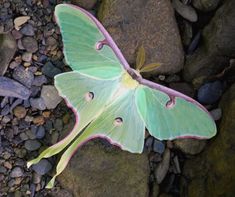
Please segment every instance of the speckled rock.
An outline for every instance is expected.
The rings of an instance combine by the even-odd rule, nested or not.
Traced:
[[[96,141],[89,142],[77,150],[78,151],[73,157],[68,166],[58,178],[63,187],[68,190],[73,191],[73,195],[77,197],[82,197],[86,196],[93,197],[118,197],[122,196],[135,197],[148,197],[148,188],[149,168],[148,159],[146,154],[134,154],[123,151],[117,148],[109,147],[105,147],[105,145]]]
[[[192,139],[188,138],[190,139],[178,139],[174,140],[174,143],[175,147],[179,149],[183,152],[187,154],[195,155],[196,154],[200,153],[204,148],[206,144],[206,140],[202,140]]]
[[[202,11],[206,12],[214,10],[219,5],[220,1],[221,0],[193,0],[192,2],[194,7]]]
[[[174,11],[169,0],[152,0],[146,1],[138,0],[134,1],[128,0],[103,0],[97,15],[99,19],[109,32],[123,53],[130,65],[135,65],[136,53],[141,44],[145,48],[146,54],[146,63],[160,62],[161,66],[157,67],[155,71],[157,73],[174,73],[179,71],[183,66],[183,53],[181,41],[174,15]]]
[[[204,44],[195,51],[195,53],[187,57],[185,66],[184,67],[184,76],[185,80],[189,81],[193,81],[196,86],[202,84],[203,80],[205,80],[211,75],[215,74],[223,69],[227,65],[229,64],[229,57],[235,57],[235,26],[233,21],[235,20],[235,13],[234,9],[235,5],[235,1],[224,1],[224,3],[216,12],[214,16],[208,25],[204,29],[202,33],[202,39]]]
[[[30,88],[34,80],[34,74],[28,69],[26,69],[22,66],[18,66],[18,67],[14,69],[13,76],[13,78],[21,83],[27,87]]]
[[[213,196],[226,196],[230,197],[234,196],[235,190],[235,176],[234,165],[235,161],[234,152],[235,132],[234,134],[235,126],[235,83],[224,95],[220,103],[224,116],[223,116],[219,127],[219,131],[217,137],[211,142],[209,147],[199,156],[187,161],[184,166],[183,175],[190,181],[189,185],[186,189],[188,194],[190,194],[190,197],[195,197],[202,196],[200,197]],[[182,193],[186,191],[183,190],[184,186],[182,186]]]

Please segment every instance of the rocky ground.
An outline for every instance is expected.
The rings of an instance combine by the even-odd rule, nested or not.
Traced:
[[[72,0],[72,3],[79,5],[95,14],[110,33],[131,65],[135,64],[136,52],[141,45],[145,47],[147,63],[160,61],[161,65],[151,75],[145,76],[151,80],[173,88],[195,98],[209,110],[218,125],[218,135],[210,141],[187,139],[162,142],[148,135],[146,136],[144,153],[140,155],[128,153],[117,148],[102,140],[94,140],[88,143],[78,150],[66,169],[58,179],[55,187],[51,190],[43,189],[53,173],[57,158],[44,159],[28,170],[25,162],[35,157],[45,148],[55,143],[73,127],[74,121],[74,115],[59,96],[53,85],[53,77],[59,73],[68,71],[69,67],[65,64],[62,49],[61,35],[53,17],[54,6],[63,2],[59,0],[0,0],[0,151],[0,196],[61,196],[65,197],[132,196],[148,197],[187,196],[234,196],[235,178],[233,166],[234,162],[235,98],[235,60],[233,60],[235,52],[235,1],[227,0],[223,1],[217,0],[145,0],[104,0],[100,1],[92,0]]]

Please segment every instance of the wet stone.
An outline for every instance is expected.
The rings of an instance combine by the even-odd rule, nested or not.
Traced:
[[[23,176],[24,173],[21,167],[15,167],[15,169],[14,167],[10,173],[10,177],[13,178],[19,177]]]
[[[25,145],[24,143],[25,148],[29,151],[33,151],[39,149],[41,145],[40,142],[39,142],[36,140],[29,140],[25,141]]]
[[[52,166],[50,162],[46,159],[42,159],[40,162],[32,166],[33,169],[37,174],[42,175],[46,174],[48,172],[52,169]]]
[[[20,66],[16,68],[15,67],[13,74],[13,78],[21,83],[27,87],[30,88],[33,82],[34,78],[34,74],[30,71],[21,66]]]

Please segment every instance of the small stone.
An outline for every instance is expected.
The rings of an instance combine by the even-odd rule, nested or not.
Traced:
[[[146,149],[149,151],[153,150],[152,149],[152,147],[154,139],[151,135],[150,137],[147,138],[145,144]]]
[[[32,168],[36,173],[40,175],[44,175],[52,169],[52,166],[50,162],[46,159],[42,159],[40,162],[32,166]]]
[[[221,119],[222,115],[222,111],[221,108],[216,108],[218,109],[211,110],[210,113],[214,120],[217,121],[220,119]]]
[[[165,144],[163,142],[156,139],[155,138],[153,145],[153,151],[159,153],[160,154],[164,153],[165,149]]]
[[[14,167],[10,173],[10,177],[13,178],[19,177],[23,176],[24,173],[21,167]]]
[[[16,106],[13,111],[14,115],[18,118],[20,119],[25,117],[26,116],[27,110],[22,106]]]
[[[13,74],[13,78],[18,81],[24,85],[29,88],[31,87],[34,79],[34,74],[30,71],[21,66],[20,66],[15,69],[14,70]]]
[[[43,125],[45,121],[43,116],[38,116],[33,118],[33,123],[36,125]]]
[[[212,104],[219,100],[219,99],[221,96],[223,91],[223,87],[221,82],[219,81],[214,81],[216,82],[207,83],[201,86],[198,91],[197,97],[199,102],[205,104]]]
[[[57,48],[58,44],[57,40],[53,37],[51,36],[47,38],[46,41],[46,46],[47,50],[49,50],[53,51]]]
[[[41,76],[37,76],[35,77],[32,85],[36,86],[40,86],[39,87],[46,83],[47,83],[47,78],[43,75],[39,75]]]
[[[45,110],[46,108],[46,106],[43,99],[41,98],[30,98],[30,104],[33,108],[41,110]]]
[[[5,167],[1,166],[0,167],[0,173],[1,173],[5,174],[7,171],[7,169]]]
[[[45,134],[45,128],[43,126],[39,126],[36,133],[36,137],[37,139],[41,139],[44,138]]]
[[[14,29],[12,32],[13,37],[17,40],[21,38],[22,38],[23,35],[20,33],[21,32]]]
[[[32,37],[25,37],[21,39],[22,41],[22,45],[28,52],[35,53],[38,49],[38,44],[36,40]]]
[[[5,124],[11,121],[11,118],[8,116],[4,116],[2,119],[2,123],[6,123]]]
[[[29,140],[25,141],[25,145],[24,143],[25,148],[29,151],[34,151],[40,148],[41,145],[40,142],[39,142],[36,140]]]
[[[52,78],[56,75],[62,72],[61,71],[61,70],[53,65],[51,62],[47,62],[43,67],[42,69],[42,73],[51,78]]]
[[[33,175],[33,183],[36,184],[40,183],[41,181],[41,175],[39,175],[39,174],[34,172]]]
[[[172,5],[173,3],[173,6],[177,12],[178,13],[184,18],[190,21],[191,22],[195,22],[199,19],[198,18],[197,14],[194,8],[188,5],[183,4],[183,3],[178,0],[173,0]]]
[[[21,16],[14,19],[14,25],[16,30],[19,30],[21,26],[27,22],[30,18],[29,16]]]
[[[26,53],[23,53],[22,58],[23,61],[30,62],[32,61],[32,53],[28,52],[24,52]]]
[[[54,128],[58,131],[62,131],[63,129],[63,121],[60,119],[56,119],[54,123]]]
[[[21,133],[20,132],[20,137],[22,141],[28,140],[29,138],[25,132]]]
[[[52,109],[56,108],[56,106],[60,103],[62,99],[58,94],[58,92],[54,86],[50,85],[45,85],[42,87],[41,96],[42,97],[47,108],[48,109]]]
[[[31,24],[27,24],[23,26],[20,31],[23,35],[30,36],[34,36],[35,35],[33,26]]]
[[[7,105],[5,105],[0,114],[3,116],[4,116],[10,113],[10,107],[7,103]]]

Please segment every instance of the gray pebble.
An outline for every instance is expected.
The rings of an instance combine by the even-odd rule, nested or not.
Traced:
[[[31,62],[32,60],[32,53],[28,52],[24,52],[26,53],[23,53],[22,58],[23,61],[27,62]]]
[[[222,112],[221,108],[216,108],[218,109],[214,109],[210,111],[211,116],[212,116],[215,121],[219,120],[222,116]]]
[[[41,96],[42,97],[47,108],[48,109],[52,109],[56,108],[56,106],[60,103],[62,99],[58,94],[58,92],[54,86],[50,85],[45,85],[42,87]]]
[[[16,68],[15,67],[13,74],[13,78],[21,83],[27,87],[30,88],[33,82],[34,78],[34,74],[30,71],[21,66],[20,66]]]
[[[43,75],[39,75],[41,76],[37,76],[35,77],[32,85],[37,86],[41,86],[46,83],[47,83],[47,78]]]
[[[45,110],[46,108],[46,106],[43,99],[41,98],[30,98],[30,104],[33,108],[41,110]]]
[[[24,173],[21,167],[14,167],[10,173],[10,177],[14,178],[23,176]]]
[[[50,171],[52,168],[52,166],[50,162],[46,159],[42,159],[40,162],[32,166],[33,170],[40,175],[43,175]]]
[[[21,39],[22,45],[28,52],[35,53],[38,49],[38,44],[36,40],[32,37],[24,37]]]
[[[38,139],[42,139],[45,135],[45,128],[43,126],[39,126],[36,133],[36,138]]]
[[[27,150],[32,151],[39,149],[41,145],[40,142],[39,142],[36,140],[29,140],[25,141],[25,144],[24,145]]]
[[[23,26],[20,30],[20,31],[23,35],[30,36],[34,36],[35,35],[33,26],[31,24],[27,24]]]

